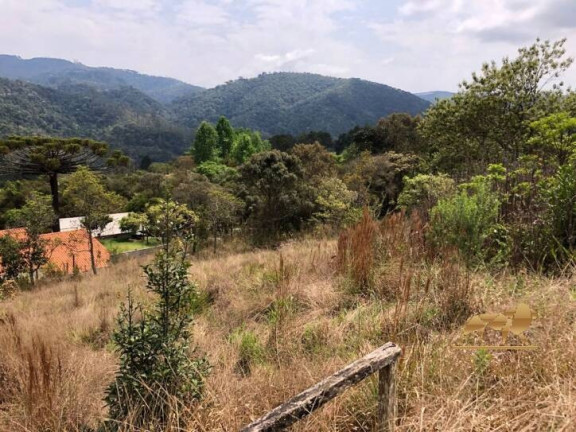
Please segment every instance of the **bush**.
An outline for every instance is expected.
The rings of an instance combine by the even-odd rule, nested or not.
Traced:
[[[488,255],[486,248],[487,241],[497,228],[500,203],[494,193],[490,191],[487,182],[477,182],[474,186],[474,191],[463,190],[453,197],[440,200],[431,212],[431,221],[430,238],[434,246],[440,249],[456,248],[468,264],[476,264],[484,260]]]
[[[413,177],[406,177],[404,180],[404,187],[398,198],[398,207],[407,211],[417,208],[427,211],[436,205],[438,200],[446,198],[452,195],[455,191],[455,184],[454,180],[444,174],[437,175],[425,174],[419,174]]]
[[[145,266],[144,270],[148,280],[147,289],[159,297],[153,311],[147,312],[135,304],[129,294],[128,305],[122,305],[118,320],[119,327],[112,336],[120,354],[120,369],[114,382],[109,386],[106,400],[110,409],[110,417],[117,421],[125,421],[129,418],[134,426],[143,426],[154,424],[165,425],[174,409],[188,404],[201,397],[205,375],[209,369],[207,361],[203,358],[190,358],[190,336],[189,328],[192,314],[197,296],[195,286],[187,280],[187,264],[165,252],[159,252],[153,265]]]

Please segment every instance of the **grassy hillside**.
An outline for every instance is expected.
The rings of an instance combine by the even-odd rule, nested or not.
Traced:
[[[135,158],[148,154],[156,160],[166,159],[182,153],[189,144],[189,132],[184,128],[175,126],[170,119],[170,113],[158,102],[133,88],[125,87],[112,90],[100,90],[88,85],[64,85],[56,89],[18,81],[14,81],[0,78],[0,136],[17,135],[43,135],[88,137],[107,141],[111,146],[122,149]]]
[[[225,115],[236,125],[260,130],[268,134],[292,133],[297,134],[312,130],[326,130],[335,136],[356,126],[375,122],[380,118],[395,112],[421,113],[429,106],[427,102],[409,93],[384,85],[356,79],[340,79],[305,73],[272,73],[261,75],[253,79],[240,79],[195,95],[176,100],[171,106],[181,123],[193,127],[203,120],[216,121],[220,115]]]
[[[171,430],[180,430],[177,422],[188,419],[187,430],[217,431],[238,429],[286,399],[391,339],[404,348],[397,372],[398,404],[398,431],[432,430],[461,431],[571,430],[576,414],[576,384],[574,322],[576,307],[573,278],[548,279],[540,276],[470,273],[451,260],[434,263],[413,260],[414,248],[407,249],[402,233],[384,229],[389,259],[374,263],[380,290],[369,298],[353,293],[348,276],[337,271],[337,246],[335,241],[304,241],[289,243],[275,251],[258,251],[193,261],[190,275],[208,301],[195,319],[194,339],[199,351],[207,354],[213,367],[202,402],[173,420]],[[79,281],[54,282],[0,304],[0,430],[23,431],[58,430],[76,431],[95,426],[107,415],[102,402],[105,387],[113,378],[118,362],[109,341],[119,304],[131,288],[139,299],[149,304],[138,262],[127,261]],[[537,351],[484,352],[455,349],[454,345],[462,342],[456,317],[463,306],[471,311],[502,310],[524,300],[537,310],[539,318],[527,335]],[[371,431],[377,404],[375,379],[369,380],[330,403],[294,428],[298,431]],[[488,339],[493,342],[497,335],[488,333]]]
[[[191,85],[175,79],[141,74],[134,71],[100,67],[101,68],[89,67],[82,64],[61,59],[45,58],[22,59],[16,56],[0,55],[0,77],[23,80],[51,87],[58,87],[64,84],[86,84],[104,90],[110,90],[128,86],[135,88],[161,103],[167,103],[177,98],[193,94],[202,91],[201,87]]]

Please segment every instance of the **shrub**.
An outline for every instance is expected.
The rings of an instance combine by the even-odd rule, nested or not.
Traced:
[[[114,382],[109,386],[106,401],[109,405],[111,418],[118,421],[124,421],[129,418],[137,425],[156,424],[165,424],[169,418],[175,403],[187,405],[202,395],[204,377],[209,369],[207,362],[204,358],[190,358],[190,336],[189,328],[196,298],[196,287],[187,280],[187,264],[165,252],[159,252],[153,265],[145,266],[144,270],[148,280],[147,289],[158,296],[158,300],[153,310],[148,312],[135,304],[129,294],[128,304],[122,306],[118,319],[118,329],[112,334],[120,355],[120,369]]]
[[[404,187],[398,198],[398,207],[405,210],[409,211],[413,209],[418,208],[428,211],[437,204],[438,200],[449,197],[455,192],[455,184],[454,180],[444,174],[435,175],[429,174],[419,174],[413,177],[408,177],[404,179]]]
[[[434,246],[440,249],[451,248],[456,248],[468,264],[479,263],[488,256],[485,248],[487,241],[497,226],[500,203],[494,193],[490,191],[487,182],[479,182],[474,185],[474,191],[463,190],[455,196],[440,200],[431,212],[431,221],[430,238]]]

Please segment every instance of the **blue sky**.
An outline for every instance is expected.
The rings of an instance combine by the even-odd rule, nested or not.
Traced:
[[[359,77],[411,91],[456,90],[458,83],[480,67],[482,62],[514,54],[519,47],[531,44],[536,38],[551,39],[568,38],[568,54],[576,57],[576,0],[25,0],[0,0],[0,53],[20,55],[25,58],[44,56],[76,60],[91,66],[109,66],[136,70],[145,73],[174,77],[193,84],[209,87],[240,77],[252,77],[262,72],[281,71],[311,72],[344,77]],[[564,77],[567,84],[576,85],[576,66]]]

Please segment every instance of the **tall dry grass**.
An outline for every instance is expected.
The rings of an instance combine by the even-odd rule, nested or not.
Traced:
[[[398,369],[398,431],[490,431],[575,430],[576,414],[576,280],[570,277],[551,279],[529,274],[507,274],[469,273],[455,256],[440,262],[427,255],[420,221],[394,216],[370,228],[374,241],[370,266],[365,274],[370,274],[371,295],[359,296],[349,290],[350,274],[340,271],[339,242],[310,240],[288,243],[273,251],[258,251],[193,261],[190,273],[207,303],[195,319],[194,340],[199,351],[206,353],[214,368],[207,380],[206,395],[199,405],[180,410],[166,430],[213,431],[235,431],[288,398],[390,339],[404,348]],[[106,385],[112,380],[117,364],[109,339],[117,309],[130,287],[144,304],[151,302],[142,289],[144,282],[137,262],[123,262],[93,277],[51,284],[0,303],[0,431],[79,431],[97,427],[107,416],[102,400]],[[503,311],[519,301],[528,302],[540,316],[527,335],[538,350],[530,352],[475,352],[454,348],[460,341],[459,326],[469,313],[486,310]],[[373,431],[377,400],[377,384],[373,378],[346,393],[295,426],[295,431]],[[497,334],[487,334],[488,340],[495,340]],[[137,430],[126,424],[121,430]]]

